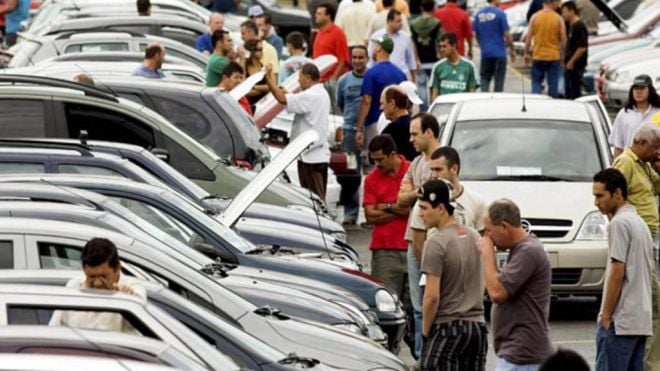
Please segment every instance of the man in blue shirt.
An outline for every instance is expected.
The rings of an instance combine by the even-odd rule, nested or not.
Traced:
[[[282,59],[282,52],[284,45],[283,39],[276,33],[275,29],[272,24],[272,20],[270,14],[263,13],[255,18],[255,22],[259,29],[261,38],[273,46],[277,50],[278,59]]]
[[[5,28],[6,38],[6,44],[9,46],[15,45],[17,38],[17,34],[19,30],[21,22],[27,20],[29,16],[30,0],[7,0],[6,5],[0,11],[0,16],[5,14],[6,24]]]
[[[358,115],[361,99],[361,91],[364,78],[367,68],[368,53],[366,47],[362,45],[357,45],[352,48],[351,53],[351,61],[352,71],[345,74],[338,80],[336,92],[336,99],[337,105],[342,112],[344,121],[342,128],[343,133],[342,146],[345,151],[352,153],[359,159],[360,157],[360,151],[355,142],[355,127]],[[354,189],[346,190],[342,186],[342,195],[348,195],[342,202],[344,205],[344,225],[353,225],[357,222],[359,211],[359,182],[358,188]]]
[[[498,8],[502,0],[488,0],[488,5],[479,10],[474,18],[473,25],[473,29],[475,33],[481,49],[481,63],[480,67],[481,87],[481,92],[488,92],[490,88],[490,81],[494,78],[494,92],[503,92],[507,61],[507,44],[509,48],[509,53],[512,62],[515,61],[515,55],[513,47],[513,41],[509,31],[509,27],[506,14]]]
[[[208,56],[213,53],[215,48],[212,42],[212,36],[214,32],[222,30],[224,27],[224,16],[220,13],[212,13],[209,18],[208,23],[208,33],[201,35],[197,38],[196,45],[196,49],[201,52]]]
[[[160,69],[162,66],[165,56],[165,49],[162,44],[153,42],[148,45],[145,50],[145,57],[143,61],[143,65],[134,70],[132,74],[134,76],[140,76],[148,78],[164,78],[165,76]]]

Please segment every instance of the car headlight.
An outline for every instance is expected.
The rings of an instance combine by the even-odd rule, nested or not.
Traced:
[[[364,335],[360,327],[353,323],[343,323],[341,324],[334,324],[333,327],[340,329],[359,335],[364,336]]]
[[[395,298],[390,292],[385,289],[380,289],[376,292],[375,297],[376,305],[379,311],[386,312],[395,312],[397,308],[397,303]]]
[[[586,216],[578,232],[576,239],[579,240],[607,240],[607,229],[609,222],[607,218],[603,214],[598,211],[593,211]]]

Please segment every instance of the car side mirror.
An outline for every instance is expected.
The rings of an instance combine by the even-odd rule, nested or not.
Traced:
[[[170,157],[169,153],[167,150],[160,148],[153,148],[152,150],[151,148],[151,153],[160,159],[167,163],[169,163]]]

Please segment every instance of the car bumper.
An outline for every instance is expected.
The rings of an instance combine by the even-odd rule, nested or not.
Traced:
[[[552,293],[559,296],[568,295],[585,296],[602,295],[605,269],[607,258],[607,241],[602,240],[598,241],[575,241],[568,243],[553,243],[543,242],[552,268]]]

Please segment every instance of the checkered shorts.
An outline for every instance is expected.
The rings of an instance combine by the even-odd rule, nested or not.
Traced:
[[[467,370],[484,371],[485,367],[488,344],[486,323],[458,320],[438,325],[434,323],[428,337],[423,344],[421,358],[421,371],[434,371],[438,370],[449,371],[463,371]]]

